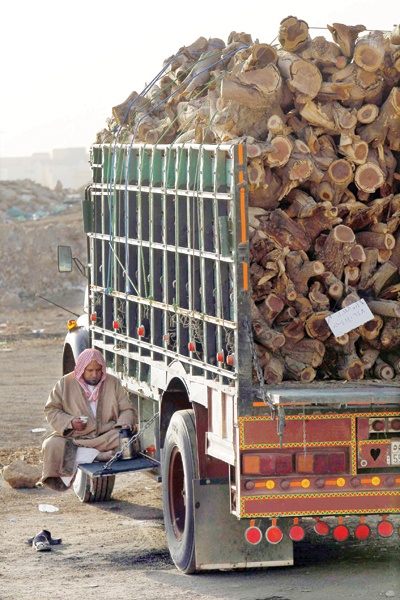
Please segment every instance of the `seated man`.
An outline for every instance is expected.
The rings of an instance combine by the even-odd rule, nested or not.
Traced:
[[[64,491],[71,486],[78,462],[91,462],[95,460],[108,461],[119,448],[119,427],[128,426],[133,430],[137,420],[137,414],[131,403],[127,392],[116,377],[106,373],[106,365],[101,352],[95,349],[86,349],[79,355],[74,371],[61,378],[50,394],[44,409],[46,419],[54,430],[44,441],[42,448],[44,461],[41,483],[57,491]]]

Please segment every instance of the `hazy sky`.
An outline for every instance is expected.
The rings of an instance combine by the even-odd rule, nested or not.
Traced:
[[[230,31],[244,31],[261,42],[272,43],[277,34],[280,21],[290,14],[303,19],[312,27],[325,27],[329,23],[363,24],[369,29],[390,30],[400,19],[397,0],[299,0],[274,1],[202,0],[198,2],[157,0],[150,2],[134,0],[70,0],[64,3],[46,0],[2,0],[0,11],[1,26],[0,156],[26,156],[36,152],[51,152],[53,148],[89,147],[111,113],[112,106],[119,104],[134,90],[138,92],[161,71],[163,60],[201,36],[222,38],[226,42]],[[330,40],[329,31],[311,32],[324,35]]]

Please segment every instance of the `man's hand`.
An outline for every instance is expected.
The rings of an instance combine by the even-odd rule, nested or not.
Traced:
[[[86,423],[81,420],[80,417],[76,417],[72,420],[71,425],[71,427],[75,430],[79,431],[83,431],[86,427]]]

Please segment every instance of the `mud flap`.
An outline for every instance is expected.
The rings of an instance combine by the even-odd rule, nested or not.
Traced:
[[[279,544],[270,544],[264,537],[258,545],[252,545],[247,542],[244,534],[249,525],[249,519],[239,520],[230,513],[229,492],[228,483],[215,482],[208,480],[193,480],[194,495],[195,539],[196,570],[224,569],[281,566],[288,566],[293,565],[293,543],[286,533]]]

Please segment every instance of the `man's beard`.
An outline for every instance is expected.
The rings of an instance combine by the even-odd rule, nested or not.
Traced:
[[[85,378],[84,379],[86,383],[86,384],[94,386],[98,385],[101,379],[101,377],[98,378],[94,380],[89,380]]]

